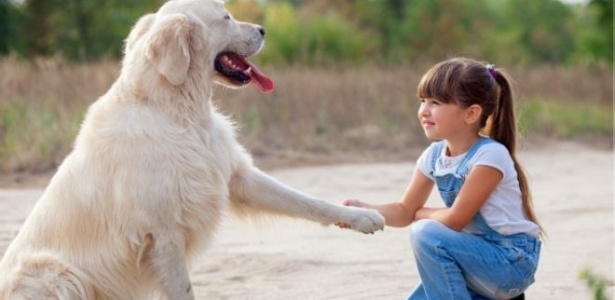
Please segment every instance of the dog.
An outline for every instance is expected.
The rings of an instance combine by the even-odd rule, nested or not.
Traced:
[[[225,211],[229,210],[241,216],[258,215],[262,213],[300,218],[326,225],[340,223],[362,233],[372,233],[383,228],[384,218],[377,211],[331,204],[315,198],[287,186],[255,167],[248,152],[236,139],[233,121],[217,111],[212,102],[214,82],[233,88],[254,85],[264,93],[273,90],[273,82],[246,58],[258,53],[264,45],[265,30],[258,25],[237,21],[224,9],[224,3],[218,0],[171,0],[160,7],[159,11],[140,17],[126,39],[120,75],[108,91],[89,107],[71,153],[65,158],[0,262],[0,299],[149,299],[156,297],[178,300],[194,298],[189,276],[189,266],[211,241]]]

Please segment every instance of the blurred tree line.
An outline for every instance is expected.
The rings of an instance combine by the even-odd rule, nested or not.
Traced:
[[[377,63],[396,64],[437,59],[450,55],[466,55],[503,64],[606,64],[613,67],[613,0],[591,0],[583,4],[565,4],[557,0],[312,0],[227,0],[227,7],[237,19],[263,24],[267,32],[266,50],[257,58],[261,63],[278,64],[305,64],[312,65]],[[90,61],[109,57],[116,58],[121,56],[123,41],[131,27],[142,14],[155,11],[164,0],[0,0],[0,55],[15,55],[27,58],[58,55],[77,61]]]

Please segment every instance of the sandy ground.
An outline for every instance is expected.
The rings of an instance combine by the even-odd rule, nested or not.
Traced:
[[[374,235],[365,235],[332,227],[325,227],[304,221],[282,218],[254,223],[227,218],[215,241],[193,268],[192,277],[198,299],[404,299],[419,280],[408,242],[407,229],[388,228]],[[613,296],[613,152],[588,148],[575,144],[559,143],[546,149],[537,149],[520,153],[520,159],[528,171],[533,189],[536,210],[549,235],[544,245],[536,283],[526,292],[527,299],[591,299],[591,294],[577,275],[585,267],[610,281],[609,293]],[[324,166],[271,171],[270,174],[291,186],[337,204],[345,198],[357,198],[374,202],[386,202],[398,199],[404,190],[414,167],[414,163],[385,163]],[[0,190],[0,256],[43,191],[38,189]],[[432,195],[431,204],[439,203],[436,195]]]

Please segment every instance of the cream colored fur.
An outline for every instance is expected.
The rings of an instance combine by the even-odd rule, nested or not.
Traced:
[[[248,153],[236,140],[232,121],[216,111],[211,102],[213,82],[237,86],[215,72],[212,64],[216,55],[222,51],[232,51],[245,56],[256,54],[265,42],[258,26],[225,18],[223,3],[215,0],[174,0],[167,3],[156,13],[142,17],[127,37],[121,74],[110,90],[90,106],[71,154],[67,156],[0,262],[0,299],[150,299],[157,296],[177,300],[194,298],[189,276],[189,263],[208,245],[227,207],[243,216],[261,212],[297,217],[325,224],[346,223],[359,232],[370,233],[383,228],[383,218],[375,211],[329,204],[288,187],[254,167]]]

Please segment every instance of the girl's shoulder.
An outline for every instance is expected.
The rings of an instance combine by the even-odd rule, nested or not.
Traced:
[[[475,164],[483,164],[502,167],[513,164],[513,161],[509,151],[504,145],[492,139],[491,142],[485,143],[477,150],[473,158]]]
[[[487,152],[494,152],[502,154],[506,154],[509,155],[509,152],[507,148],[501,143],[496,140],[489,138],[488,137],[488,142],[484,143],[483,144],[478,150],[478,151]]]

